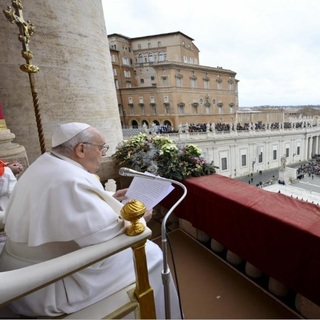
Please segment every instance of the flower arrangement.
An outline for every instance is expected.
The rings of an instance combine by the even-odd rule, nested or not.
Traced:
[[[156,175],[171,179],[180,180],[193,176],[194,177],[212,174],[216,172],[213,163],[207,163],[205,159],[201,155],[201,149],[192,144],[178,145],[166,137],[162,137],[157,135],[148,135],[144,133],[140,133],[119,144],[115,153],[111,156],[115,158],[120,166],[125,165],[135,170],[143,172],[147,171]]]

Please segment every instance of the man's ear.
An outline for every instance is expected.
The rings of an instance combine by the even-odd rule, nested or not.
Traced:
[[[75,150],[75,152],[76,156],[80,158],[84,158],[85,154],[84,144],[82,143],[81,143],[77,145],[74,150]]]

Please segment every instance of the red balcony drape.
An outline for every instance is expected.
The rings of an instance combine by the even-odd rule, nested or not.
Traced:
[[[280,193],[272,193],[245,183],[217,174],[213,175],[187,179],[183,182],[187,188],[188,192],[187,196],[174,212],[180,218],[188,220],[196,228],[203,231],[232,251],[261,270],[289,287],[305,296],[320,305],[320,206],[291,198]],[[181,190],[177,189],[163,201],[162,205],[168,208],[173,204],[180,194]]]

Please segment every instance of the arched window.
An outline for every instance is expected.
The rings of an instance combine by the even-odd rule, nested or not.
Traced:
[[[165,59],[164,60],[164,56],[163,52],[159,52],[158,55],[158,62],[164,61]]]
[[[131,123],[132,128],[137,129],[138,129],[138,124],[136,120],[132,120]]]
[[[148,128],[149,126],[149,124],[147,120],[143,120],[141,122],[143,127],[144,125],[145,124]]]
[[[149,53],[148,56],[148,62],[154,62],[154,57],[152,53]]]
[[[143,56],[144,55],[140,54],[138,56],[138,63],[143,63],[144,61],[143,60]]]

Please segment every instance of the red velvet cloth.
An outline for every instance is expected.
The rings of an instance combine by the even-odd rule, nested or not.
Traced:
[[[297,200],[282,194],[269,192],[242,182],[216,174],[213,175],[186,179],[183,183],[187,188],[188,192],[186,197],[174,211],[175,215],[188,221],[196,228],[203,231],[232,251],[264,272],[318,304],[320,304],[320,209],[317,205]],[[177,189],[161,203],[168,209],[178,198],[183,193]]]

